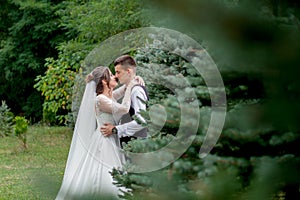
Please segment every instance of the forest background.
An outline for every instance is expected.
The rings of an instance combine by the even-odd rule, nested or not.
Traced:
[[[299,113],[299,103],[300,20],[300,4],[295,0],[265,0],[259,1],[237,0],[196,0],[176,1],[94,0],[87,1],[75,0],[62,1],[58,0],[2,0],[0,14],[0,98],[2,102],[0,129],[1,141],[15,134],[22,141],[27,152],[31,152],[30,141],[25,139],[31,135],[39,137],[32,127],[41,126],[46,130],[74,126],[74,92],[73,88],[77,75],[82,73],[82,64],[87,55],[99,44],[110,37],[127,30],[148,26],[162,27],[178,31],[191,37],[204,47],[218,67],[224,82],[227,102],[227,114],[222,134],[213,150],[203,159],[199,159],[199,150],[204,140],[211,115],[210,97],[204,81],[188,62],[177,55],[156,49],[141,48],[128,52],[134,56],[142,68],[140,73],[149,83],[156,78],[161,78],[160,70],[171,69],[169,75],[175,77],[170,83],[175,84],[178,80],[177,73],[183,74],[191,82],[190,86],[197,96],[196,100],[199,104],[200,120],[190,119],[191,123],[198,123],[199,127],[191,145],[179,159],[161,170],[150,173],[138,174],[114,174],[117,183],[133,189],[134,197],[126,196],[126,198],[197,199],[294,199],[299,196]],[[156,150],[167,144],[175,137],[180,124],[180,109],[175,95],[165,87],[156,84],[148,84],[151,105],[162,104],[167,112],[167,122],[160,131],[145,141],[132,141],[125,150],[135,152]],[[59,186],[64,168],[63,164],[57,169],[56,186],[53,190],[53,196]],[[162,67],[152,74],[146,73],[158,64]],[[12,154],[2,150],[1,161]],[[0,170],[10,168],[3,164]],[[1,177],[6,181],[4,172]],[[13,155],[18,159],[18,153]]]

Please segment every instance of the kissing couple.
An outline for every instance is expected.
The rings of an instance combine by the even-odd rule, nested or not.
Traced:
[[[86,85],[77,118],[74,130],[64,174],[63,180],[59,191],[56,197],[56,200],[108,197],[118,199],[118,195],[122,194],[120,189],[127,190],[126,188],[119,188],[113,184],[113,178],[110,174],[113,168],[122,168],[126,161],[125,157],[121,150],[123,142],[127,142],[133,138],[145,138],[148,136],[147,129],[132,119],[133,114],[145,123],[145,121],[139,113],[142,110],[146,110],[146,106],[145,102],[148,101],[148,95],[144,85],[144,80],[140,77],[135,75],[137,66],[134,58],[128,55],[122,55],[114,61],[115,73],[114,76],[108,67],[101,66],[97,67],[90,73],[86,77]],[[123,85],[116,89],[118,82]]]

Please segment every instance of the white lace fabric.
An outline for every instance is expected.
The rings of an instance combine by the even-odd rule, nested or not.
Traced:
[[[110,173],[113,168],[121,168],[125,161],[124,156],[121,151],[119,139],[115,134],[105,138],[100,131],[100,127],[105,123],[109,123],[116,124],[116,123],[124,113],[128,112],[130,105],[130,92],[127,88],[121,105],[117,101],[101,94],[96,97],[95,89],[96,85],[94,81],[90,81],[86,86],[79,111],[68,156],[64,175],[61,187],[55,200],[78,199],[88,197],[97,197],[105,195],[110,195],[118,199],[117,195],[121,193],[118,187],[113,184],[113,179]],[[113,92],[113,97],[120,98],[124,93],[124,86]]]

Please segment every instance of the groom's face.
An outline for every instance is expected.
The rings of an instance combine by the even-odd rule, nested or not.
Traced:
[[[115,68],[115,75],[118,79],[121,84],[126,84],[128,82],[129,76],[128,70],[125,69],[119,64],[120,65],[116,65]]]

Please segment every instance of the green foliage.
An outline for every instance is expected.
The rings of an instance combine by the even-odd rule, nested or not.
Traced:
[[[45,98],[43,105],[43,120],[47,123],[66,124],[72,120],[67,113],[71,110],[72,100],[72,89],[74,84],[74,80],[77,72],[78,72],[80,67],[80,63],[83,59],[84,54],[86,53],[83,48],[81,51],[76,51],[76,49],[69,49],[66,54],[68,54],[67,56],[64,54],[60,54],[58,59],[51,58],[47,58],[45,64],[48,68],[44,76],[39,75],[35,80],[37,82],[34,86]],[[63,48],[62,46],[59,48]]]
[[[180,124],[181,109],[190,109],[191,105],[198,105],[202,107],[210,106],[209,93],[202,78],[190,63],[176,54],[153,48],[142,48],[137,50],[135,57],[140,68],[138,72],[145,80],[150,97],[149,106],[159,104],[159,105],[158,109],[152,112],[143,114],[146,118],[151,133],[151,128],[157,129],[157,128],[153,120],[156,120],[158,125],[160,121],[164,121],[163,118],[164,113],[159,108],[164,108],[167,115],[165,119],[165,123],[163,129],[160,131],[175,135]],[[189,123],[196,127],[198,118],[197,117],[189,119]],[[151,115],[151,120],[150,118],[149,113]],[[187,105],[187,107],[183,106]]]
[[[58,12],[61,17],[61,21],[60,26],[68,30],[67,35],[77,38],[61,44],[57,48],[59,52],[58,58],[47,58],[45,66],[48,68],[44,76],[40,75],[35,79],[36,82],[35,87],[45,97],[43,105],[43,118],[47,123],[54,124],[73,124],[71,115],[72,107],[72,97],[75,75],[81,73],[79,69],[85,57],[98,43],[111,36],[125,30],[142,26],[141,3],[132,0],[120,1],[95,1],[83,2],[79,1],[73,2],[74,1],[67,2],[67,7]],[[73,105],[73,110],[77,110],[80,105]],[[81,94],[78,90],[73,90],[76,96],[76,93]]]
[[[149,93],[150,99],[148,103],[150,110],[141,113],[147,121],[147,126],[151,137],[144,140],[133,140],[123,147],[126,152],[152,152],[161,149],[178,137],[179,126],[184,129],[185,136],[180,139],[187,141],[192,139],[194,142],[193,146],[189,148],[182,158],[169,166],[156,172],[140,174],[129,173],[123,174],[117,170],[112,174],[119,184],[131,189],[132,191],[125,194],[126,199],[137,199],[141,198],[152,199],[192,199],[199,198],[199,194],[193,192],[190,185],[194,182],[198,185],[198,176],[204,168],[200,166],[204,164],[198,157],[199,147],[202,143],[205,133],[206,135],[205,126],[209,122],[202,119],[208,118],[210,118],[210,112],[205,112],[210,106],[208,91],[203,80],[188,61],[173,53],[167,52],[159,49],[146,47],[137,50],[135,56],[139,66],[138,70],[138,74],[144,78]],[[182,110],[191,114],[195,113],[188,110],[194,107],[191,105],[198,105],[200,109],[202,121],[201,126],[203,130],[200,129],[195,139],[188,134],[192,127],[198,126],[198,118],[190,115],[188,120],[184,119],[186,122],[182,123],[181,115]],[[172,156],[172,152],[159,152],[164,156]],[[129,161],[125,167],[125,170],[132,167]],[[149,195],[144,195],[146,190]],[[196,98],[192,95],[196,94]]]
[[[157,131],[145,140],[135,140],[128,143],[125,147],[125,151],[140,152],[154,151],[164,146],[173,139],[181,121],[180,116],[179,102],[169,85],[182,86],[181,78],[171,77],[180,72],[188,79],[197,95],[200,111],[199,129],[197,135],[194,139],[192,144],[180,158],[170,165],[158,171],[142,174],[115,172],[114,176],[120,184],[133,190],[125,195],[127,199],[270,199],[292,199],[299,196],[299,170],[300,162],[298,150],[299,142],[299,124],[295,124],[299,116],[299,67],[299,20],[294,16],[299,16],[300,5],[293,1],[285,4],[281,1],[203,1],[189,0],[184,2],[154,1],[160,8],[153,12],[153,25],[162,24],[166,27],[179,30],[197,39],[213,57],[221,73],[226,89],[228,107],[225,124],[220,139],[208,156],[199,158],[199,151],[205,137],[211,117],[210,98],[202,79],[186,61],[164,51],[150,49],[138,50],[135,56],[142,68],[137,72],[146,79],[146,84],[150,94],[150,106],[159,103],[164,107],[167,115],[163,112],[148,113],[144,113],[150,131]],[[167,119],[162,127],[159,123],[162,119]],[[182,10],[183,5],[190,9]],[[131,167],[129,163],[125,170]],[[155,122],[160,125],[157,129]],[[180,62],[169,62],[173,60]],[[193,121],[192,117],[188,120]]]
[[[2,101],[2,103],[0,109],[0,137],[8,136],[12,134],[13,126],[13,114],[10,110],[10,109],[7,105],[5,101]]]
[[[25,117],[17,116],[14,119],[15,123],[14,128],[14,132],[16,136],[20,141],[21,139],[22,144],[25,149],[27,149],[27,137],[26,133],[28,128],[28,122]]]
[[[139,27],[147,24],[147,19],[143,15],[143,7],[142,1],[125,0],[121,1],[117,0],[104,0],[100,1],[94,0],[93,1],[81,2],[69,2],[69,7],[65,10],[61,11],[62,21],[62,26],[70,30],[69,34],[74,35],[74,33],[78,33],[78,41],[93,44],[103,41],[111,36],[123,31]]]
[[[26,150],[27,146],[27,140],[26,133],[28,126],[28,122],[25,117],[18,116],[14,117],[13,113],[11,112],[9,107],[6,105],[5,101],[2,101],[2,104],[0,108],[0,135],[1,137],[6,136],[13,136],[13,133],[22,143],[22,145]]]
[[[80,64],[89,51],[105,39],[124,30],[151,25],[175,29],[196,39],[213,57],[222,75],[226,89],[228,108],[225,125],[220,139],[210,154],[203,159],[199,159],[199,150],[205,137],[211,117],[210,97],[204,81],[187,61],[174,54],[155,49],[139,49],[134,55],[143,69],[137,73],[145,78],[150,95],[149,107],[155,109],[142,113],[147,120],[151,136],[148,140],[134,141],[125,146],[125,151],[140,152],[153,151],[165,146],[175,138],[181,121],[179,105],[182,100],[177,98],[176,93],[185,96],[186,103],[198,103],[200,112],[200,120],[198,132],[191,145],[181,157],[168,167],[152,173],[137,174],[114,171],[113,175],[121,186],[125,186],[132,189],[132,194],[126,194],[126,199],[282,199],[293,199],[293,195],[299,196],[299,129],[299,66],[299,4],[297,0],[280,1],[266,0],[260,1],[218,0],[206,1],[188,0],[184,1],[150,0],[155,9],[149,9],[148,5],[144,5],[145,1],[117,0],[88,1],[84,0],[56,1],[7,0],[1,2],[0,21],[0,94],[9,104],[13,111],[33,117],[42,116],[40,110],[42,103],[44,119],[51,124],[62,124],[68,122],[71,109],[71,98],[75,74],[80,74]],[[2,125],[5,135],[10,125],[11,116],[2,118],[10,120]],[[186,132],[197,125],[195,119],[190,117],[191,127],[185,127]],[[184,76],[192,86],[187,86],[177,74]],[[146,6],[151,22],[142,15]],[[191,91],[195,92],[197,99],[190,98]],[[44,96],[43,100],[33,87],[34,83],[36,89]],[[6,114],[8,107],[1,107]]]
[[[3,32],[0,43],[0,72],[1,76],[0,83],[0,94],[8,103],[14,113],[20,114],[24,114],[33,121],[37,121],[41,119],[41,113],[42,100],[39,95],[33,87],[35,77],[45,71],[44,65],[46,57],[52,57],[57,55],[56,46],[67,38],[64,34],[65,31],[59,26],[60,20],[57,14],[57,11],[64,8],[62,1],[33,1],[29,0],[23,1],[7,0],[3,2],[5,7],[9,8],[9,12],[1,12],[4,19],[0,22]]]
[[[1,32],[0,53],[0,93],[3,99],[6,100],[14,113],[25,114],[31,121],[36,122],[42,119],[42,115],[44,120],[52,124],[64,124],[69,121],[71,102],[70,97],[73,84],[73,73],[78,73],[79,68],[81,63],[90,50],[94,48],[96,44],[113,35],[125,30],[139,27],[146,24],[146,20],[142,15],[142,2],[130,0],[122,1],[96,1],[63,1],[59,0],[43,1],[44,0],[34,1],[28,0],[24,1],[6,0],[1,4],[2,8],[0,15],[1,19],[6,19],[0,21]],[[39,92],[46,94],[46,91],[48,86],[53,95],[47,94],[42,98]],[[46,77],[42,78],[46,70]],[[67,83],[64,79],[70,78]],[[33,88],[34,84],[38,91]]]

